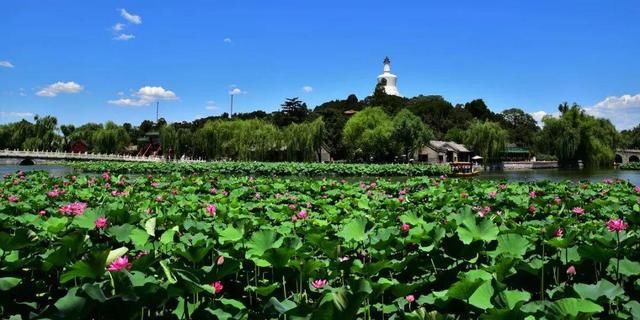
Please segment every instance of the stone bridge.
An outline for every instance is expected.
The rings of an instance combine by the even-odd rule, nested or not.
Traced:
[[[4,149],[6,150],[0,150],[0,158],[9,159],[15,159],[16,164],[25,165],[33,165],[39,160],[54,160],[99,161],[113,161],[136,162],[157,162],[164,161],[163,157],[151,156],[147,157],[143,156],[120,155],[116,154],[74,153],[58,152],[48,151],[35,151],[13,150]]]
[[[631,162],[640,162],[640,150],[628,149],[621,149],[616,151],[615,159],[615,163],[621,164],[625,164]]]

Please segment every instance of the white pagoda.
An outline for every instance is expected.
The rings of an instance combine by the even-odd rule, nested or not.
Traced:
[[[378,83],[385,81],[384,89],[386,94],[390,95],[401,96],[396,86],[397,76],[391,73],[390,60],[388,56],[384,59],[384,65],[383,74],[379,75],[377,78]]]

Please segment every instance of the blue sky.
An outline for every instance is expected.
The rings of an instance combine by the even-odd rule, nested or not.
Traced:
[[[391,56],[393,72],[398,75],[398,86],[402,95],[437,94],[456,104],[482,97],[495,112],[514,106],[538,115],[554,113],[561,101],[577,102],[596,115],[608,117],[620,128],[629,128],[640,123],[640,7],[638,1],[557,1],[334,1],[98,1],[4,0],[0,15],[0,122],[15,121],[33,114],[53,114],[63,123],[102,122],[108,120],[138,124],[141,120],[155,118],[154,101],[160,100],[160,115],[172,122],[221,113],[228,110],[230,90],[236,92],[234,111],[275,110],[286,97],[298,96],[312,107],[329,100],[346,98],[352,92],[362,99],[372,92],[385,55]]]

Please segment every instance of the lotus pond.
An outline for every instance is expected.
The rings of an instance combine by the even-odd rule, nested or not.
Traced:
[[[626,182],[606,180],[594,183],[544,182],[517,183],[441,178],[412,178],[402,181],[385,180],[350,182],[333,179],[289,179],[262,177],[231,177],[205,173],[129,177],[117,175],[49,177],[45,172],[16,173],[6,176],[0,185],[0,313],[6,319],[536,319],[632,319],[640,317],[640,241],[638,236],[640,188]]]

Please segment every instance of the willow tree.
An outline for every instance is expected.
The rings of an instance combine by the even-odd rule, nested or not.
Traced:
[[[574,103],[571,107],[566,103],[559,105],[560,117],[547,116],[543,118],[544,126],[537,138],[538,148],[547,153],[555,155],[562,164],[572,164],[579,160],[590,166],[610,165],[614,158],[614,151],[619,140],[619,134],[609,120],[595,117],[587,114],[581,107]]]
[[[379,107],[366,108],[352,116],[347,122],[343,130],[343,142],[352,157],[359,155],[367,157],[373,157],[378,160],[386,158],[392,150],[392,145],[393,125],[389,116]]]
[[[411,158],[411,154],[429,142],[429,140],[433,139],[433,134],[429,128],[424,124],[420,118],[407,109],[402,109],[393,119],[393,138],[395,146],[400,149],[400,150],[407,160]]]
[[[178,135],[177,131],[173,125],[168,125],[160,128],[160,142],[162,151],[165,156],[170,156],[175,155],[177,150],[179,147]]]
[[[283,132],[284,142],[286,149],[286,156],[287,160],[298,161],[313,161],[322,145],[323,137],[325,129],[325,125],[322,118],[318,118],[312,122],[307,122],[299,124],[294,123],[286,127]]]
[[[487,121],[481,122],[476,120],[467,130],[465,136],[465,144],[482,156],[485,160],[485,166],[488,162],[497,160],[502,152],[504,151],[508,137],[508,132],[495,122]]]
[[[125,129],[112,122],[108,122],[103,125],[103,127],[97,130],[92,136],[93,147],[94,151],[102,153],[117,153],[123,150],[123,148],[127,146],[129,142],[129,136]]]

